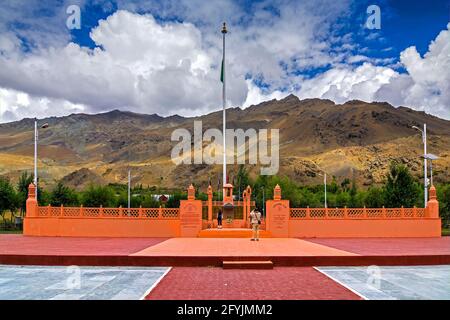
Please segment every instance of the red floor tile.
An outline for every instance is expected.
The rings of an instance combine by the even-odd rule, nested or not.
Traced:
[[[166,238],[87,238],[65,237],[37,237],[18,235],[0,235],[0,254],[41,255],[128,255],[137,252],[166,240]]]
[[[450,255],[450,237],[442,237],[440,238],[350,238],[352,239],[347,238],[305,239],[306,240],[315,243],[358,254],[363,255]]]
[[[361,298],[357,295],[310,267],[282,267],[271,270],[226,270],[219,268],[195,267],[177,267],[172,269],[152,291],[146,298],[150,300],[256,300],[314,300],[318,299],[337,300],[356,300]]]

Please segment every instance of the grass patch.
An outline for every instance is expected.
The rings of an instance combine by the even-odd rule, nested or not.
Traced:
[[[445,228],[443,229],[442,230],[442,236],[450,236],[450,228]]]

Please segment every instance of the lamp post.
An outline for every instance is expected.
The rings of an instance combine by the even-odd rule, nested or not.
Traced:
[[[221,32],[223,36],[223,53],[222,62],[221,79],[222,85],[223,119],[223,185],[227,184],[227,174],[226,170],[227,166],[226,149],[226,76],[226,71],[225,73],[226,68],[225,51],[226,48],[225,43],[226,35],[228,32],[225,21],[224,23]],[[222,196],[225,197],[225,192]]]
[[[38,122],[37,118],[35,118],[34,125],[34,184],[36,188],[36,197],[37,199],[38,189],[38,171],[37,167],[38,147]],[[45,129],[49,127],[48,123],[44,123],[40,128]]]
[[[424,156],[424,207],[426,207],[428,200],[428,185],[427,166],[427,158]],[[428,155],[427,154],[427,138],[426,134],[427,134],[426,128],[426,124],[424,124],[423,129],[423,130],[416,126],[411,127],[421,132],[422,136],[422,139],[424,147],[424,155]]]
[[[439,157],[433,154],[429,153],[430,154],[424,154],[423,157],[426,160],[430,160],[430,185],[433,186],[433,164],[432,166],[433,161],[439,159]]]
[[[130,213],[131,201],[131,171],[132,170],[128,169],[128,210]]]

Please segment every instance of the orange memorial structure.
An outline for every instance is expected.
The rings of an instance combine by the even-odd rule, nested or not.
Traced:
[[[24,234],[32,236],[104,237],[251,237],[248,221],[249,214],[254,204],[251,200],[251,188],[247,187],[243,194],[243,201],[234,201],[232,194],[233,187],[230,183],[224,186],[224,201],[213,201],[211,185],[207,189],[208,201],[195,200],[195,187],[189,186],[187,200],[181,200],[179,208],[103,208],[39,206],[36,197],[36,187],[30,183],[28,198],[26,204],[26,216],[24,222]],[[441,220],[439,216],[439,204],[436,197],[436,190],[433,185],[430,189],[430,199],[424,208],[290,208],[289,200],[282,200],[281,189],[277,184],[274,190],[274,198],[266,202],[266,215],[261,226],[263,237],[289,238],[326,237],[441,237]],[[216,214],[219,209],[223,210],[223,229],[217,231]]]

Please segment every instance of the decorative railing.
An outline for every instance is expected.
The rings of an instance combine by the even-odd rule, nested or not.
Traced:
[[[38,216],[43,217],[74,218],[125,218],[148,219],[179,219],[180,215],[180,208],[107,208],[99,207],[101,208],[81,207],[57,207],[47,206],[43,207],[41,205],[38,209]]]
[[[223,201],[212,201],[212,206],[215,207],[219,207],[223,206]],[[245,202],[243,201],[233,201],[234,206],[244,206]],[[208,201],[202,201],[202,206],[208,206]],[[253,207],[255,206],[255,201],[250,201],[250,206]]]
[[[426,217],[426,208],[419,208],[413,207],[415,208],[290,208],[290,219],[298,220],[305,219],[381,219],[422,218]]]

